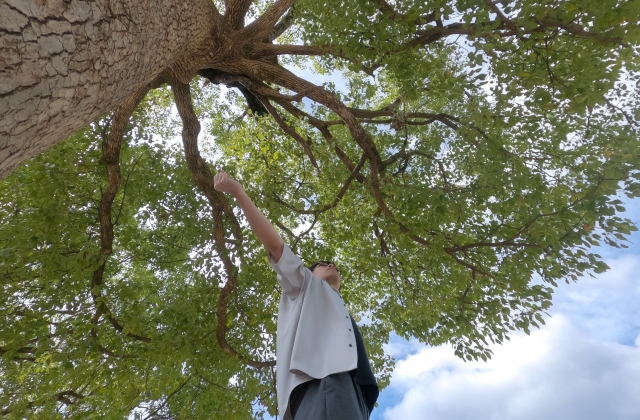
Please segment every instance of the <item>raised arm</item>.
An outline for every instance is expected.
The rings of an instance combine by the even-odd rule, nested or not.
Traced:
[[[230,194],[235,197],[249,223],[252,230],[256,236],[272,256],[276,263],[279,261],[282,255],[284,247],[284,242],[271,223],[255,205],[251,200],[240,183],[232,178],[225,172],[221,170],[214,176],[214,188],[218,191],[224,192]]]

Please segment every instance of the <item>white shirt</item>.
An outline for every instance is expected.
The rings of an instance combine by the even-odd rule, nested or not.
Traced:
[[[276,375],[278,410],[280,417],[284,420],[292,420],[289,410],[289,397],[291,392],[297,385],[316,378],[320,379],[332,374],[357,369],[357,348],[350,316],[341,295],[323,279],[313,276],[311,272],[285,243],[282,256],[278,262],[269,253],[269,262],[277,274],[277,279],[283,290],[279,306],[277,333]]]

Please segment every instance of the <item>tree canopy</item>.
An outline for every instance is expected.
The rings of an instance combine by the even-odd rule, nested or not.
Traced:
[[[237,67],[208,65],[185,75],[169,65],[103,117],[0,180],[0,354],[0,411],[9,418],[260,418],[275,411],[275,338],[279,290],[263,249],[252,234],[234,202],[213,189],[212,174],[222,168],[238,179],[294,250],[308,263],[321,259],[335,260],[343,276],[342,292],[353,316],[362,322],[362,334],[382,388],[388,384],[394,361],[383,351],[391,332],[432,345],[448,344],[464,360],[484,359],[513,332],[541,326],[557,283],[608,269],[591,247],[602,243],[621,248],[635,224],[626,218],[618,196],[640,196],[639,120],[640,2],[633,0],[536,1],[448,0],[430,1],[340,0],[231,1],[214,3],[220,32],[253,37]]]

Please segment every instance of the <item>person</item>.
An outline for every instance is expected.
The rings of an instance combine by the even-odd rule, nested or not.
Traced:
[[[332,261],[319,261],[306,268],[298,256],[292,252],[270,222],[249,198],[241,184],[222,170],[214,176],[214,189],[232,195],[240,206],[253,232],[268,251],[269,262],[276,273],[282,292],[279,306],[276,348],[276,386],[279,418],[286,420],[368,420],[378,396],[379,389],[371,368],[361,335],[340,293],[341,273]]]

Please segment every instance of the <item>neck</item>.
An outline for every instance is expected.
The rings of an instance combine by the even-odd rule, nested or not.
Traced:
[[[340,286],[339,283],[332,279],[325,279],[329,285],[337,291],[339,291]]]

